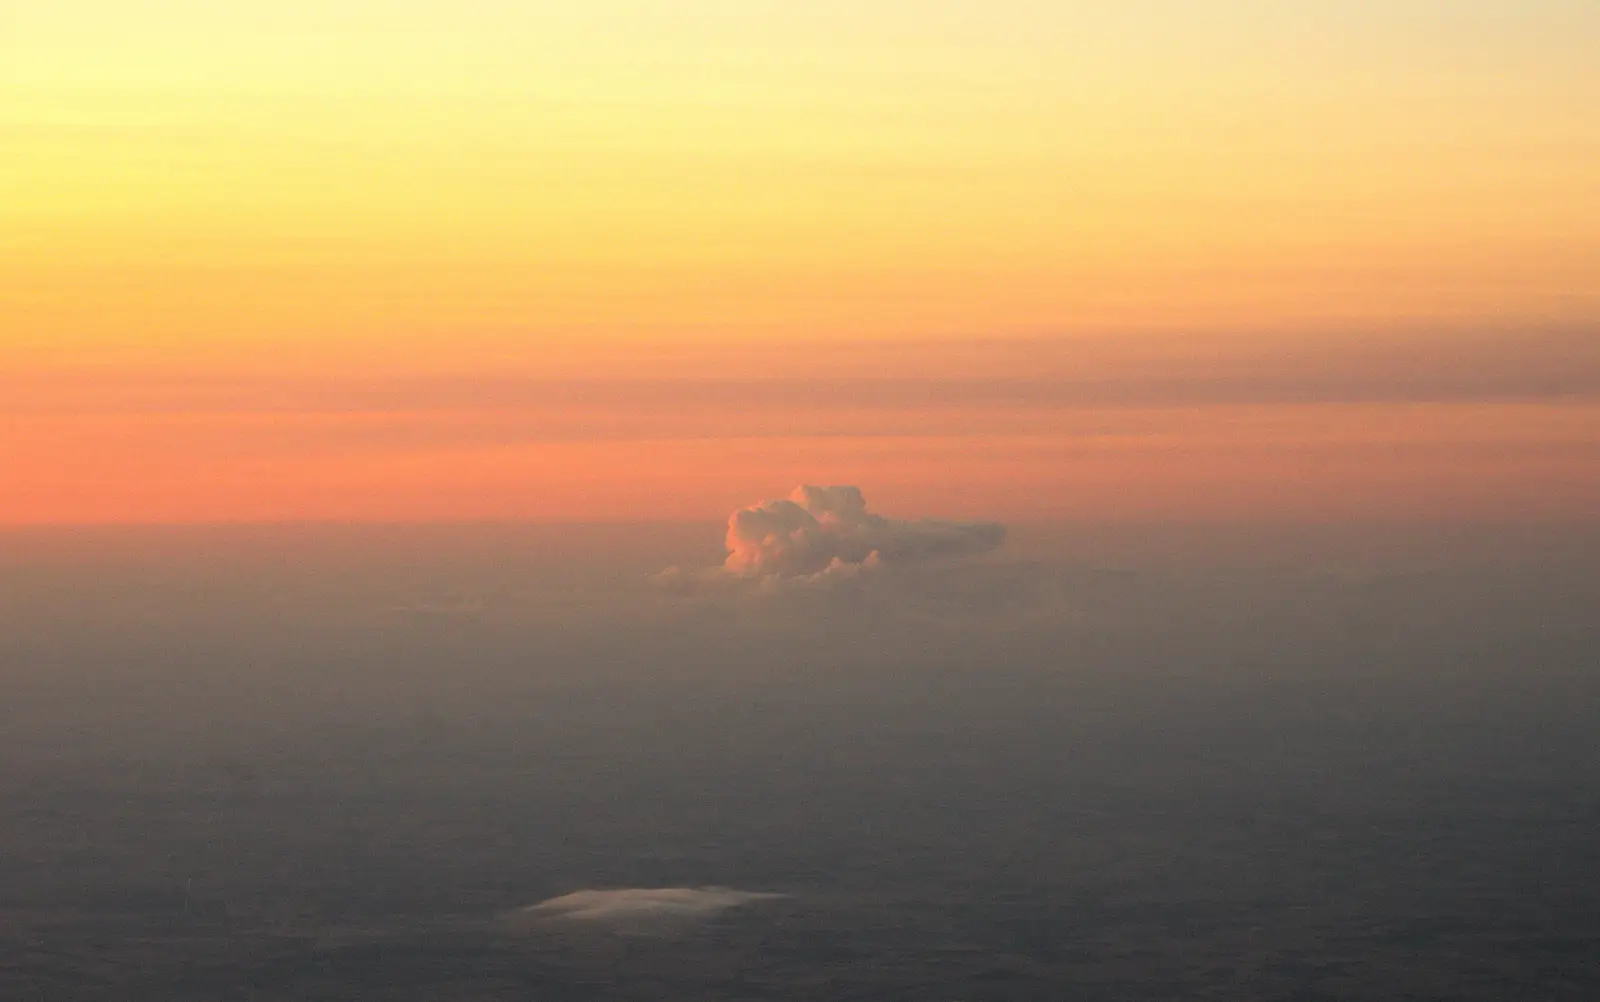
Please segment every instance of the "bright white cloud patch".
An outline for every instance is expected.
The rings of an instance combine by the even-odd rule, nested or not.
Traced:
[[[800,485],[786,498],[762,502],[734,512],[729,518],[726,540],[728,555],[722,565],[693,573],[673,566],[655,577],[657,584],[691,592],[743,591],[742,585],[753,585],[758,593],[789,593],[814,586],[829,586],[868,576],[910,587],[916,579],[950,573],[963,560],[995,549],[1005,540],[1005,529],[1000,523],[894,519],[868,510],[864,496],[858,487]],[[930,563],[944,565],[938,574],[882,573]]]
[[[730,517],[726,541],[728,553],[723,570],[740,578],[809,579],[851,576],[877,567],[912,563],[938,558],[957,558],[979,554],[999,546],[1006,534],[1002,525],[989,523],[894,519],[869,511],[862,492],[854,486],[802,486],[795,489],[788,498],[768,501],[737,511]]]
[[[529,907],[526,912],[541,917],[599,923],[630,924],[645,922],[703,920],[730,909],[756,902],[784,897],[779,894],[744,891],[717,886],[641,889],[585,890],[550,899]]]

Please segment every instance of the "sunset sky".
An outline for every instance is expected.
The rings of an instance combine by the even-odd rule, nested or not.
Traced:
[[[1588,0],[1126,0],[590,0],[579,2],[58,0],[0,5],[0,524],[323,520],[708,520],[802,482],[860,484],[882,507],[1013,520],[1592,520],[1600,510],[1600,5]]]

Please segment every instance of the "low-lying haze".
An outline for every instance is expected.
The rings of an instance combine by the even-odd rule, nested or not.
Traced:
[[[118,999],[787,999],[1274,998],[1591,999],[1598,989],[1595,867],[1600,541],[1584,527],[1145,527],[1008,525],[1003,546],[886,564],[828,588],[765,589],[719,568],[738,588],[661,588],[660,567],[722,568],[725,535],[710,523],[601,527],[327,527],[37,530],[0,535],[0,919],[0,995],[19,998]],[[803,495],[820,527],[840,508],[880,532],[855,493]],[[924,512],[885,505],[895,541]],[[823,532],[828,562],[857,555]]]

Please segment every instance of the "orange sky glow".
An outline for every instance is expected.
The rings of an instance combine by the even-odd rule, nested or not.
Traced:
[[[725,4],[608,0],[583,5],[168,2],[145,10],[104,0],[68,0],[3,15],[0,46],[0,523],[710,519],[801,482],[858,483],[886,511],[1023,520],[1593,519],[1600,509],[1600,6],[1576,2],[1076,4],[1041,0]]]

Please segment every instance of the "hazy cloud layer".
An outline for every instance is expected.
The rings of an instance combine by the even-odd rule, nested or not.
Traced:
[[[718,886],[667,888],[637,888],[610,890],[584,890],[550,899],[525,909],[526,913],[538,917],[596,923],[627,924],[705,920],[725,911],[756,902],[785,897],[780,894],[746,891]]]
[[[960,559],[993,550],[1003,542],[1006,530],[999,523],[894,519],[869,511],[863,494],[857,486],[798,486],[788,498],[766,501],[731,514],[726,537],[727,559],[708,576],[771,583],[794,582],[802,583],[846,579],[881,569],[939,559]]]
[[[720,345],[716,362],[733,376],[705,377],[708,361],[689,351],[665,354],[645,371],[617,369],[614,358],[590,367],[619,374],[606,378],[576,372],[564,378],[492,368],[446,375],[388,372],[263,373],[251,367],[211,372],[155,367],[110,372],[102,366],[10,367],[0,374],[0,413],[233,413],[325,415],[422,415],[445,433],[470,433],[446,413],[484,414],[491,433],[521,422],[528,437],[593,439],[657,433],[665,417],[684,434],[725,436],[729,409],[740,411],[742,434],[774,435],[794,427],[794,413],[806,413],[808,427],[827,420],[834,434],[885,435],[884,415],[957,409],[965,422],[984,412],[1266,404],[1581,401],[1600,400],[1600,332],[1592,323],[1563,326],[1400,331],[1368,336],[1286,332],[1249,337],[1055,336],[946,339],[857,345],[831,364],[803,346],[764,345],[730,361]],[[782,419],[763,427],[760,416],[775,410]]]

